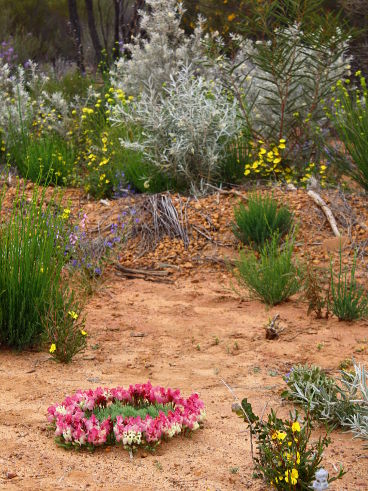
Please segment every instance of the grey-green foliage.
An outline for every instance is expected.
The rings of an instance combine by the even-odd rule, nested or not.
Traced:
[[[357,437],[368,441],[368,375],[365,366],[354,362],[354,372],[342,371],[341,378],[336,380],[323,372],[320,367],[296,365],[285,378],[288,388],[282,395],[285,398],[303,406],[313,414],[316,419],[322,420],[334,425],[347,428]]]
[[[136,407],[129,405],[123,404],[118,401],[106,407],[100,407],[96,408],[93,412],[96,416],[99,421],[102,421],[106,419],[110,416],[112,421],[116,420],[116,417],[120,415],[124,418],[134,417],[134,418],[139,416],[143,419],[148,415],[155,419],[158,416],[160,412],[164,412],[166,414],[173,409],[171,404],[162,405],[164,404],[154,404],[141,407]]]
[[[278,235],[274,235],[269,242],[266,243],[262,249],[259,257],[253,252],[248,253],[240,252],[240,257],[236,264],[235,275],[240,286],[244,286],[250,291],[251,295],[269,305],[276,305],[286,300],[300,290],[302,284],[301,277],[302,273],[300,268],[294,261],[292,257],[293,251],[293,240],[288,240],[279,248],[279,239]]]
[[[236,101],[229,101],[219,86],[200,76],[194,78],[191,66],[186,66],[173,76],[163,89],[158,93],[150,78],[146,83],[146,89],[133,104],[124,104],[118,101],[112,110],[111,121],[117,125],[128,125],[141,128],[141,139],[132,141],[122,138],[121,143],[124,148],[141,152],[145,159],[154,165],[161,174],[165,174],[174,180],[194,190],[201,188],[201,184],[211,182],[222,173],[222,161],[226,156],[228,145],[239,135],[241,127],[237,112]]]
[[[242,26],[244,34],[232,37],[237,49],[236,57],[229,59],[223,54],[226,44],[220,39],[215,41],[219,44],[218,55],[215,64],[221,68],[220,74],[226,87],[232,91],[243,109],[242,113],[247,122],[258,136],[271,142],[275,142],[284,137],[287,141],[286,155],[290,157],[293,166],[297,158],[303,166],[307,160],[318,158],[320,139],[319,133],[327,127],[327,120],[323,107],[332,87],[337,80],[348,75],[350,67],[348,58],[344,56],[348,47],[346,36],[338,26],[338,22],[331,13],[326,16],[321,8],[322,0],[286,0],[282,2],[263,2],[256,12],[244,19]],[[262,40],[254,40],[261,31],[263,36]],[[297,19],[292,25],[290,19]]]

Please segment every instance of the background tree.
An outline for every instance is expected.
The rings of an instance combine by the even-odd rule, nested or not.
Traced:
[[[68,4],[70,24],[73,38],[75,42],[76,51],[77,55],[77,63],[78,67],[83,74],[85,71],[84,61],[82,40],[81,33],[81,29],[76,0],[68,0]]]

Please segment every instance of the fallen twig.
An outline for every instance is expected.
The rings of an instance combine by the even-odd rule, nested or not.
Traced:
[[[123,266],[119,264],[115,264],[115,268],[119,271],[119,274],[132,279],[143,279],[147,281],[153,281],[169,283],[173,283],[173,281],[167,278],[172,272],[168,271],[146,270],[142,269],[138,269],[128,268]]]
[[[309,190],[307,193],[313,200],[318,206],[320,206],[324,213],[330,225],[333,232],[336,237],[341,237],[341,235],[338,229],[336,221],[330,209],[327,205],[325,201],[323,200],[319,194],[312,190]]]

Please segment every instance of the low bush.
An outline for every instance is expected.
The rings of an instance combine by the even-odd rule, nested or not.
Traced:
[[[293,216],[288,207],[279,204],[273,197],[267,196],[263,196],[260,194],[251,194],[248,200],[248,206],[246,207],[241,203],[234,209],[235,221],[233,224],[233,231],[235,235],[243,244],[250,245],[256,249],[261,249],[273,237],[276,241],[289,232],[293,225]]]
[[[328,423],[335,426],[339,426],[349,429],[358,438],[368,441],[368,376],[365,366],[357,364],[353,361],[353,371],[347,371],[343,370],[341,378],[337,380],[327,375],[319,367],[298,365],[292,368],[285,378],[288,388],[281,396],[303,406],[306,411],[311,413],[314,418]]]
[[[368,315],[368,296],[366,291],[358,285],[355,278],[356,262],[356,256],[354,259],[350,272],[342,267],[342,254],[340,249],[340,255],[339,270],[337,274],[335,274],[331,262],[331,282],[329,300],[329,309],[339,320],[352,321],[367,317]]]
[[[68,289],[58,289],[54,296],[54,301],[44,319],[44,330],[43,337],[49,349],[49,352],[52,358],[62,363],[67,363],[71,362],[74,356],[83,351],[86,347],[87,332],[85,330],[85,322],[80,313],[80,308],[75,299],[73,293]]]
[[[302,281],[302,272],[298,265],[294,263],[292,258],[293,248],[293,242],[289,241],[285,242],[282,248],[279,248],[278,241],[278,235],[271,237],[270,242],[266,243],[260,253],[259,259],[254,252],[246,253],[240,251],[240,258],[236,264],[235,275],[240,286],[246,287],[254,297],[269,305],[276,305],[286,300],[301,289]]]
[[[254,414],[251,405],[245,398],[240,405],[236,405],[234,409],[237,413],[248,425],[250,432],[254,436],[257,447],[257,455],[253,456],[256,474],[264,480],[268,486],[278,490],[291,490],[298,491],[311,489],[317,471],[322,461],[324,451],[331,441],[327,433],[315,443],[311,443],[312,429],[312,420],[308,413],[303,421],[298,417],[298,413],[290,414],[290,418],[284,420],[277,417],[273,409],[265,422]],[[339,479],[345,474],[341,468],[339,474],[328,481],[330,482]]]
[[[308,303],[308,316],[313,312],[317,319],[328,318],[329,314],[328,303],[329,291],[324,288],[322,280],[322,272],[326,273],[324,277],[328,276],[327,272],[322,270],[322,271],[312,266],[311,262],[308,262],[305,272],[303,287],[305,299]]]
[[[187,189],[193,191],[200,190],[204,183],[213,182],[219,175],[221,163],[226,157],[227,146],[239,135],[240,128],[235,101],[230,101],[220,86],[210,82],[200,76],[194,76],[191,67],[185,67],[177,74],[171,77],[161,93],[157,93],[148,79],[145,92],[131,104],[127,104],[123,101],[118,101],[112,110],[111,121],[121,127],[131,126],[140,129],[140,133],[132,138],[121,138],[121,143],[124,148],[141,152],[145,159],[155,166],[158,173],[164,174]]]
[[[36,185],[30,198],[25,194],[25,190],[19,186],[13,199],[12,208],[8,215],[0,202],[1,215],[0,232],[0,310],[2,314],[0,321],[0,344],[19,349],[35,346],[40,342],[45,326],[45,320],[48,314],[50,305],[54,305],[59,295],[59,291],[62,286],[62,271],[66,260],[65,247],[67,239],[65,229],[65,223],[69,216],[70,210],[66,209],[60,213],[60,202],[56,193],[46,202],[45,196],[46,190],[41,191]]]

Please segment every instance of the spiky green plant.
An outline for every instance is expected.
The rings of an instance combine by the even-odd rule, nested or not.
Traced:
[[[264,196],[256,193],[250,195],[248,199],[247,208],[241,203],[234,209],[235,223],[233,223],[233,231],[235,235],[243,244],[250,245],[256,249],[260,250],[272,237],[279,242],[281,237],[290,232],[293,224],[293,216],[288,207],[284,205],[280,205],[272,196]]]
[[[302,285],[302,273],[300,267],[294,262],[292,257],[293,249],[293,240],[285,241],[281,249],[278,244],[278,237],[274,236],[269,242],[265,244],[258,258],[254,252],[246,253],[240,251],[240,257],[236,264],[235,275],[240,286],[247,288],[252,296],[269,305],[276,305],[286,300],[299,291]]]

